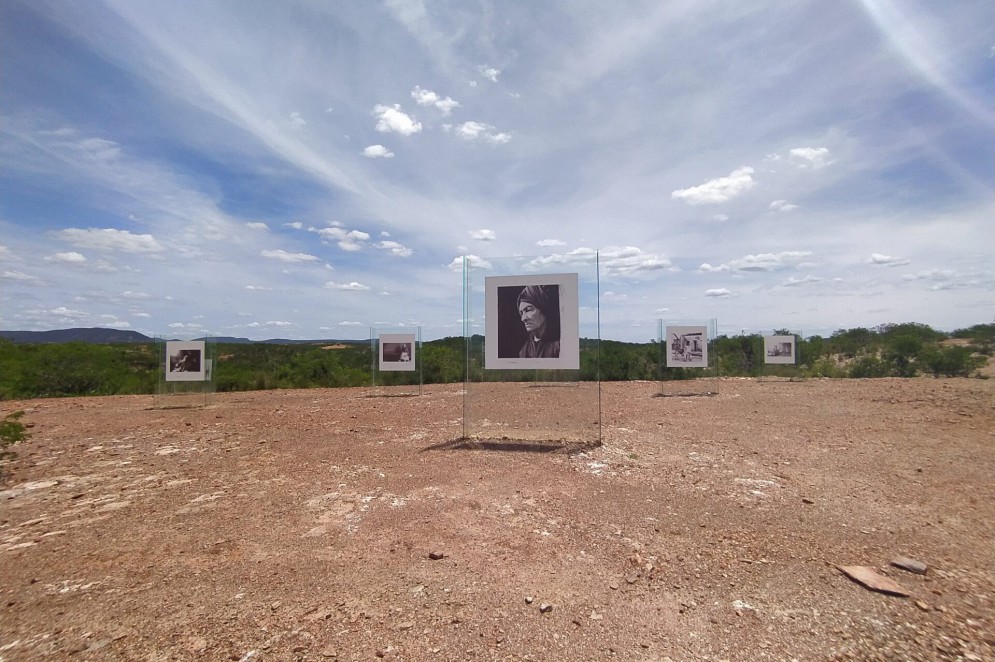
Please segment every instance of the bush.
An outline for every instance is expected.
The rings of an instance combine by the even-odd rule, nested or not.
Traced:
[[[24,410],[18,410],[4,417],[0,423],[0,461],[5,461],[16,457],[16,452],[9,450],[9,447],[27,439],[29,435],[25,431],[25,426],[20,422],[20,418],[24,415]],[[3,478],[2,465],[0,463],[0,479]]]

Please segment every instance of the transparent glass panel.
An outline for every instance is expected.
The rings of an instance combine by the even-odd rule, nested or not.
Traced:
[[[213,337],[199,340],[167,340],[160,336],[155,336],[155,342],[160,360],[158,385],[154,399],[154,408],[167,408],[205,407],[209,405],[215,389],[214,370],[216,363],[216,343]]]
[[[415,396],[421,394],[423,379],[421,326],[417,327],[397,327],[393,328],[371,327],[370,334],[371,358],[371,383],[374,396]]]
[[[550,442],[591,445],[601,443],[599,276],[597,252],[582,255],[534,257],[464,258],[464,334],[466,342],[466,372],[463,403],[464,439],[485,441]]]
[[[764,334],[760,340],[762,344],[757,353],[763,359],[760,363],[760,380],[771,379],[800,379],[802,375],[799,359],[798,352],[802,335],[800,331],[785,329],[776,329],[770,333]]]
[[[658,340],[660,347],[660,396],[714,395],[718,393],[719,357],[714,341],[718,334],[718,323],[716,318],[706,320],[680,319],[658,319]]]

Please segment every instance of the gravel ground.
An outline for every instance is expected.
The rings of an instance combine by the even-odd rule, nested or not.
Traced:
[[[32,438],[18,447],[0,494],[0,660],[790,660],[993,660],[995,648],[995,380],[714,380],[684,383],[667,398],[653,382],[603,383],[600,397],[602,444],[477,439],[462,443],[462,386],[430,386],[411,398],[359,389],[254,392],[213,395],[205,408],[157,408],[151,396],[0,402],[0,415],[23,408]],[[872,591],[846,577],[836,566],[867,566],[905,587],[908,598]],[[525,410],[496,390],[487,417],[498,424]],[[543,389],[542,400],[570,412],[575,390]],[[920,575],[890,565],[898,555],[924,562],[928,571]],[[597,420],[585,399],[584,422]]]

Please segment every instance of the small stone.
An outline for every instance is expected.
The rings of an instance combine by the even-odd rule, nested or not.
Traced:
[[[915,603],[918,608],[923,611],[929,611],[930,609],[929,604],[922,600],[916,600]]]
[[[330,650],[323,650],[321,653],[322,657],[327,658],[334,658],[338,657],[338,655],[336,651],[332,650],[328,649]]]
[[[616,582],[611,582],[610,581],[609,586],[612,590],[618,590],[619,586],[620,585]]]
[[[635,584],[638,580],[638,576],[633,574],[626,576],[625,581],[629,584]]]
[[[540,613],[548,613],[552,611],[553,609],[553,605],[551,604],[545,603],[541,603],[539,609]]]
[[[534,598],[531,596],[526,596],[525,599],[525,603],[530,605],[534,602]]]
[[[809,498],[802,498],[802,503],[811,505],[815,503],[814,500],[813,500]]]
[[[306,651],[307,647],[303,645],[297,645],[292,648],[292,652],[297,653],[301,653]]]
[[[414,627],[414,623],[411,621],[406,621],[401,623],[400,623],[398,627],[402,630],[406,630],[410,629]]]
[[[444,558],[445,554],[440,551],[430,551],[427,557],[431,560],[439,560]]]
[[[591,621],[592,620],[602,620],[603,618],[602,616],[595,611],[592,611],[589,617]]]
[[[923,575],[927,573],[928,567],[925,563],[903,556],[898,556],[891,561],[892,565],[901,569],[917,574]]]
[[[274,601],[270,606],[271,610],[274,611],[278,610],[281,606],[283,604],[279,601]]]

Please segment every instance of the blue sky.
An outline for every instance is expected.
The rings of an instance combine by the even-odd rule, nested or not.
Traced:
[[[260,1],[186,2],[5,0],[0,15],[0,328],[28,330],[99,326],[181,338],[214,334],[266,338],[368,338],[369,328],[420,328],[425,339],[462,334],[462,256],[480,274],[504,275],[501,257],[538,256],[555,273],[597,251],[600,268],[600,324],[603,338],[644,341],[656,336],[658,321],[716,320],[722,334],[787,328],[807,335],[892,322],[920,321],[947,330],[992,321],[995,314],[995,7],[990,0],[943,3],[895,0],[750,2],[387,0],[379,2]]]

